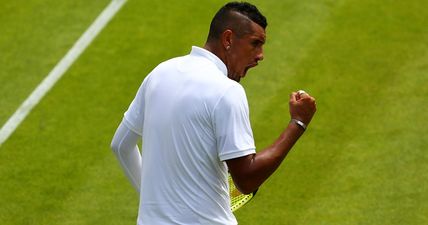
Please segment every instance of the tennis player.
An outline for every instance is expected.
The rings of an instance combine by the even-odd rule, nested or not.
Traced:
[[[238,189],[244,193],[252,193],[276,170],[292,147],[305,130],[315,112],[315,99],[308,94],[294,92],[290,94],[289,102],[291,121],[280,136],[270,147],[256,153],[253,135],[250,123],[248,105],[245,92],[239,82],[246,74],[249,69],[258,65],[259,61],[263,60],[263,46],[266,40],[266,19],[253,4],[241,2],[233,2],[225,5],[218,11],[212,20],[206,44],[202,48],[193,46],[189,55],[171,59],[158,65],[144,80],[128,109],[114,136],[111,146],[125,173],[139,194],[140,200],[137,224],[146,225],[184,224],[189,225],[203,224],[230,225],[238,223],[231,211],[227,181],[229,171]],[[140,154],[137,143],[142,137],[142,154]]]

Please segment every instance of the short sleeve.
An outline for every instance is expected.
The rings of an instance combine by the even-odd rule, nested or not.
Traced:
[[[219,158],[223,161],[255,153],[255,147],[254,140],[249,118],[249,112],[247,99],[244,90],[241,85],[237,84],[229,88],[214,108],[213,115],[213,120]]]
[[[143,131],[144,117],[145,98],[144,97],[147,84],[148,77],[146,77],[139,89],[135,97],[131,103],[128,109],[124,114],[124,122],[127,127],[136,133],[142,136]]]

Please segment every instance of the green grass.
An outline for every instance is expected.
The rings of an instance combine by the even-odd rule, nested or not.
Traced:
[[[55,1],[18,0],[14,1],[3,1],[0,5],[0,51],[1,55],[0,60],[0,94],[1,98],[0,105],[0,124],[4,124],[6,121],[33,90],[67,52],[73,44],[92,22],[108,2],[108,0],[84,1],[80,0],[76,1]]]
[[[308,130],[279,169],[263,186],[253,201],[236,213],[240,224],[428,224],[428,157],[424,151],[428,145],[426,122],[428,107],[428,4],[422,0],[407,2],[385,1],[323,1],[309,2],[264,0],[254,2],[268,17],[267,43],[265,49],[265,60],[242,81],[249,99],[252,125],[259,151],[271,143],[288,123],[288,93],[302,88],[317,97],[318,110]],[[130,0],[94,42],[0,149],[0,224],[135,224],[138,201],[109,148],[110,141],[116,127],[145,75],[160,62],[171,57],[187,54],[191,45],[203,45],[211,17],[223,2],[175,1],[136,1]],[[0,72],[0,122],[4,121],[58,61],[107,3],[103,1],[61,3],[46,1],[11,1],[0,6],[0,64],[2,68]]]

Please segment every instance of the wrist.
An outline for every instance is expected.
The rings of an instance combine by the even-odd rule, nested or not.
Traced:
[[[290,122],[290,123],[294,123],[295,124],[305,131],[307,127],[307,125],[303,122],[297,119],[292,118]]]

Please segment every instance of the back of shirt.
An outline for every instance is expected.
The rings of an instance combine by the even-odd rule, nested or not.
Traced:
[[[142,179],[138,224],[238,224],[230,209],[227,178],[228,174],[225,160],[254,153],[255,149],[249,120],[247,100],[242,86],[228,78],[220,66],[224,66],[219,59],[205,50],[194,47],[190,55],[170,60],[161,64],[150,73],[143,83],[136,97],[125,115],[125,120],[130,128],[142,134],[143,139],[142,156]]]

